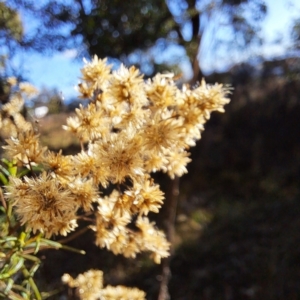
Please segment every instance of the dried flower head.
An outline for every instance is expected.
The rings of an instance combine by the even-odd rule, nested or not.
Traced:
[[[96,141],[93,151],[99,160],[103,165],[103,167],[109,170],[109,180],[113,183],[122,183],[127,178],[136,179],[144,175],[144,168],[143,170],[144,163],[142,155],[142,141],[139,135],[134,135],[134,132],[127,131],[123,131],[119,134],[112,135],[108,141]]]
[[[136,288],[130,288],[123,286],[117,286],[115,287],[108,285],[101,292],[101,300],[145,300],[146,298],[146,293],[143,291]]]
[[[98,59],[97,55],[95,55],[90,63],[84,59],[85,65],[83,69],[81,69],[82,79],[85,84],[83,88],[83,85],[79,86],[79,90],[83,98],[87,98],[86,95],[90,97],[94,95],[94,91],[99,90],[104,90],[111,76],[110,74],[111,66],[107,64],[107,59]]]
[[[63,274],[62,279],[63,283],[68,284],[68,286],[75,289],[76,296],[83,300],[145,300],[146,295],[145,292],[140,290],[136,288],[130,288],[123,286],[118,286],[114,287],[109,285],[103,288],[103,272],[99,270],[91,270],[79,275],[74,279],[68,274]]]
[[[16,138],[12,137],[6,140],[8,145],[2,147],[6,150],[9,157],[14,158],[21,162],[24,165],[29,165],[32,163],[40,163],[43,159],[43,155],[47,148],[45,147],[41,147],[39,140],[39,135],[35,134],[33,130],[23,132],[19,132]]]
[[[148,179],[144,178],[140,183],[135,181],[133,186],[131,189],[124,192],[125,195],[131,199],[126,200],[132,204],[130,208],[132,214],[138,213],[139,214],[148,215],[149,212],[153,212],[158,213],[163,203],[164,197],[164,193],[160,190],[159,185],[155,184],[152,179]]]
[[[38,92],[38,90],[31,84],[27,82],[22,82],[19,84],[20,92],[25,94],[26,96],[31,97],[37,94]]]
[[[82,274],[79,274],[75,279],[70,276],[69,274],[65,274],[62,276],[62,280],[64,284],[68,284],[69,287],[74,288],[76,289],[76,293],[79,298],[83,300],[96,300],[100,299],[100,295],[103,288],[103,272],[99,270],[92,270],[92,269]]]
[[[76,212],[78,208],[78,204],[74,200],[70,191],[62,187],[58,180],[54,180],[50,175],[42,174],[38,179],[32,179],[25,176],[23,181],[18,178],[11,178],[10,186],[7,186],[7,194],[13,203],[17,215],[22,225],[25,225],[35,233],[39,231],[44,233],[47,238],[57,234],[65,235],[77,227],[76,216]]]

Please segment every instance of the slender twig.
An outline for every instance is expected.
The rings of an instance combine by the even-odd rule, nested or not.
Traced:
[[[179,189],[179,177],[175,177],[175,179],[170,182],[169,189],[166,193],[166,199],[164,205],[165,209],[165,213],[164,220],[166,220],[164,225],[167,238],[170,243],[170,257],[163,259],[162,264],[162,270],[160,288],[158,298],[158,300],[169,300],[170,298],[168,286],[171,276],[170,264],[174,250],[175,225],[176,213],[178,201]]]
[[[57,242],[61,244],[64,244],[73,240],[84,233],[90,229],[87,227],[85,227],[80,230],[76,231],[74,234],[70,235],[66,238],[62,239],[58,241]]]

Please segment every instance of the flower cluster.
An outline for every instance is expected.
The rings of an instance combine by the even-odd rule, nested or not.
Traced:
[[[97,59],[96,55],[91,62],[87,62],[82,70],[82,82],[77,86],[81,98],[90,100],[89,105],[76,108],[76,115],[68,118],[64,129],[76,135],[81,142],[82,148],[80,153],[68,156],[48,150],[40,145],[38,137],[30,126],[26,125],[9,139],[5,148],[9,156],[31,172],[32,177],[12,178],[5,197],[12,201],[16,213],[21,223],[34,232],[42,232],[47,237],[59,234],[65,235],[76,228],[78,220],[83,213],[94,217],[90,226],[95,233],[96,244],[100,247],[106,247],[115,253],[131,257],[142,251],[150,251],[155,262],[159,263],[161,259],[169,255],[169,245],[164,234],[146,217],[151,212],[158,213],[164,201],[164,194],[150,176],[154,172],[161,171],[167,173],[170,177],[181,176],[188,171],[186,167],[190,161],[188,149],[200,138],[205,123],[213,111],[223,112],[223,106],[229,102],[227,96],[229,89],[220,85],[207,85],[204,81],[192,90],[187,84],[180,88],[175,83],[173,74],[160,74],[146,81],[135,67],[127,68],[123,65],[117,70],[113,70],[106,60]],[[1,108],[11,115],[20,110],[21,98],[17,98]],[[37,165],[43,165],[44,172],[37,175],[32,168]]]
[[[118,286],[114,287],[109,285],[103,288],[103,272],[99,270],[91,270],[79,275],[74,279],[68,274],[63,274],[62,281],[70,287],[75,289],[76,296],[80,299],[85,300],[146,300],[146,293],[136,288],[128,288],[124,286]]]
[[[26,131],[33,130],[32,124],[26,120],[22,114],[22,111],[24,107],[24,97],[30,97],[36,95],[38,91],[34,87],[28,83],[21,83],[17,86],[17,81],[15,77],[11,77],[6,81],[13,90],[14,88],[14,93],[12,94],[9,102],[1,106],[0,113],[0,138],[16,137],[20,131]]]

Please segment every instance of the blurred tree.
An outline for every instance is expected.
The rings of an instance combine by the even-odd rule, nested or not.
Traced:
[[[266,12],[266,6],[263,0],[143,0],[136,1],[132,0],[100,0],[48,1],[20,0],[7,0],[14,8],[19,8],[31,14],[31,18],[38,21],[22,41],[22,46],[43,50],[76,48],[81,50],[84,55],[91,55],[96,54],[101,57],[108,57],[121,61],[126,64],[133,63],[140,66],[150,76],[155,70],[155,65],[163,63],[178,64],[188,58],[194,70],[194,82],[201,76],[201,70],[197,56],[202,45],[204,35],[209,32],[211,44],[206,46],[205,51],[217,52],[221,45],[227,45],[230,50],[247,47],[254,41],[259,41],[258,26]],[[169,56],[165,59],[162,52],[169,49]]]
[[[7,61],[9,56],[12,56],[17,44],[21,42],[23,35],[23,25],[21,19],[17,10],[13,9],[3,2],[0,2],[0,102],[4,103],[8,100],[8,96],[10,92],[10,85],[6,81],[6,77],[9,75],[7,69]]]
[[[50,114],[55,114],[60,112],[63,108],[63,106],[62,97],[60,93],[57,89],[51,89],[44,87],[32,101],[32,102],[31,106],[34,108],[42,106],[47,106],[49,115]]]
[[[300,18],[295,20],[293,26],[292,25],[292,30],[291,34],[293,43],[293,48],[299,50],[300,48]]]
[[[16,42],[20,42],[23,36],[23,25],[19,14],[17,10],[12,8],[5,3],[4,2],[0,2],[0,45],[6,45],[7,47],[11,46]]]

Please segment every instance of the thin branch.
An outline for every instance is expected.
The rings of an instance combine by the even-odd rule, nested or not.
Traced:
[[[88,231],[89,228],[87,227],[85,227],[80,230],[76,231],[74,234],[70,235],[66,238],[62,239],[58,241],[57,242],[61,244],[64,244],[69,242],[73,240],[79,236],[83,234]]]
[[[170,257],[163,259],[162,264],[162,270],[160,288],[158,298],[158,300],[169,300],[170,296],[168,286],[171,276],[170,264],[174,250],[175,225],[176,214],[178,201],[179,191],[179,177],[175,177],[175,179],[170,182],[169,189],[166,193],[166,199],[164,205],[165,209],[164,214],[166,215],[162,217],[166,220],[164,225],[167,238],[171,244],[170,249]]]

